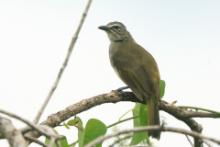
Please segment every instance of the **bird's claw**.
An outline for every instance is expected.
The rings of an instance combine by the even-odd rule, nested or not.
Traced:
[[[124,86],[122,87],[121,87],[115,90],[116,91],[120,93],[124,91],[123,90],[130,88],[128,86]]]

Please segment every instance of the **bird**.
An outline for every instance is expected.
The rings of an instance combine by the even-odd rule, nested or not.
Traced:
[[[147,107],[147,119],[148,117],[147,125],[160,125],[160,121],[158,104],[160,97],[159,87],[160,79],[160,75],[159,71],[158,66],[154,58],[150,53],[137,43],[135,41],[123,23],[117,21],[113,21],[105,25],[99,26],[98,28],[106,32],[110,41],[109,52],[109,56],[111,65],[121,80],[130,88],[137,98],[142,102],[146,103]],[[160,131],[156,130],[148,131],[148,135],[159,140],[160,136]]]

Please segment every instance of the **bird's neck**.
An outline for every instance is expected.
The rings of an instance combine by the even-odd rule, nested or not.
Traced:
[[[131,37],[125,37],[125,38],[118,40],[111,41],[111,44],[124,44],[135,43],[135,40]]]
[[[124,36],[119,39],[113,40],[110,41],[113,43],[123,43],[134,42],[134,40],[130,33],[128,32],[127,32],[123,35]]]

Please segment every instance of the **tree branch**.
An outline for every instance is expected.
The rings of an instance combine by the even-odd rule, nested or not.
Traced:
[[[27,147],[27,143],[24,138],[21,132],[22,131],[17,130],[13,125],[11,121],[11,120],[5,118],[0,116],[0,131],[3,136],[5,136],[5,137],[8,141],[11,147]]]
[[[49,116],[46,120],[41,123],[41,125],[47,125],[52,127],[56,127],[57,126],[62,122],[68,119],[73,116],[74,116],[91,108],[102,104],[109,103],[115,103],[123,101],[137,102],[142,103],[135,96],[132,92],[122,92],[112,91],[109,93],[107,93],[96,96],[82,100],[77,103],[73,104],[58,112]],[[201,133],[202,129],[202,128],[196,121],[192,119],[192,115],[194,117],[198,117],[215,118],[219,118],[215,114],[207,112],[198,112],[190,111],[186,109],[179,108],[178,106],[172,105],[168,103],[165,101],[161,100],[159,103],[159,108],[164,111],[187,124],[193,131]],[[202,143],[200,139],[194,137],[195,147],[201,147]],[[31,129],[27,128],[26,128],[22,131],[27,131]],[[39,137],[39,134],[35,134],[34,137]]]
[[[91,142],[84,147],[92,147],[96,145],[97,144],[99,144],[106,140],[111,138],[114,137],[124,134],[128,134],[134,132],[143,132],[151,130],[158,130],[164,132],[172,132],[180,134],[188,135],[194,137],[194,138],[198,138],[208,140],[217,144],[220,145],[220,140],[210,137],[206,136],[194,131],[191,131],[183,129],[173,127],[157,126],[148,126],[144,127],[140,127],[129,129],[124,130],[113,133],[109,135],[103,136],[101,136]]]
[[[4,110],[0,109],[0,113],[1,113],[8,116],[16,119],[24,123],[34,130],[41,134],[41,135],[45,135],[47,137],[56,137],[57,139],[58,135],[53,135],[52,133],[48,133],[48,131],[45,131],[45,128],[49,126],[44,126],[40,125],[42,126],[37,126],[29,121],[17,115],[10,112],[8,112]]]
[[[56,127],[57,125],[73,116],[74,116],[91,108],[102,104],[109,103],[115,103],[123,101],[127,101],[136,102],[142,103],[142,102],[138,100],[132,92],[127,92],[119,93],[116,91],[111,91],[110,93],[106,93],[82,100],[77,103],[71,105],[62,110],[61,110],[56,113],[49,116],[48,116],[47,120],[43,121],[41,124],[47,125],[52,127]],[[170,114],[178,119],[182,121],[194,117],[218,118],[220,117],[220,116],[216,116],[215,114],[206,112],[198,112],[190,111],[183,109],[179,108],[178,106],[172,105],[171,105],[165,101],[160,101],[159,104],[159,108],[164,111]],[[187,124],[191,124],[193,128],[197,128],[195,123],[192,121],[186,121]]]
[[[159,102],[159,105],[160,109],[161,109],[173,116],[179,120],[183,121],[190,129],[196,132],[201,133],[202,131],[202,126],[195,121],[195,120],[188,116],[191,112],[192,112],[194,111],[189,111],[185,109],[182,109],[174,105],[172,105],[164,101],[162,103],[162,100],[160,104]],[[194,147],[202,147],[202,140],[198,138],[194,138]]]
[[[124,100],[125,101],[129,101],[127,100],[129,99],[125,100],[123,96],[122,98],[119,93],[115,91],[112,91],[112,92],[104,94],[103,94],[86,99],[84,99],[79,102],[74,104],[67,107],[63,110],[59,111],[56,113],[49,116],[48,116],[47,120],[41,123],[41,124],[46,125],[53,127],[55,127],[61,123],[62,122],[68,119],[73,116],[89,109],[96,106],[107,103],[114,103],[119,102]]]

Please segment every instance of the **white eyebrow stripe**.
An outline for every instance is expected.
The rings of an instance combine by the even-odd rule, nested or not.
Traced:
[[[116,27],[114,26],[122,27],[121,24],[112,24],[108,26],[111,27]]]

